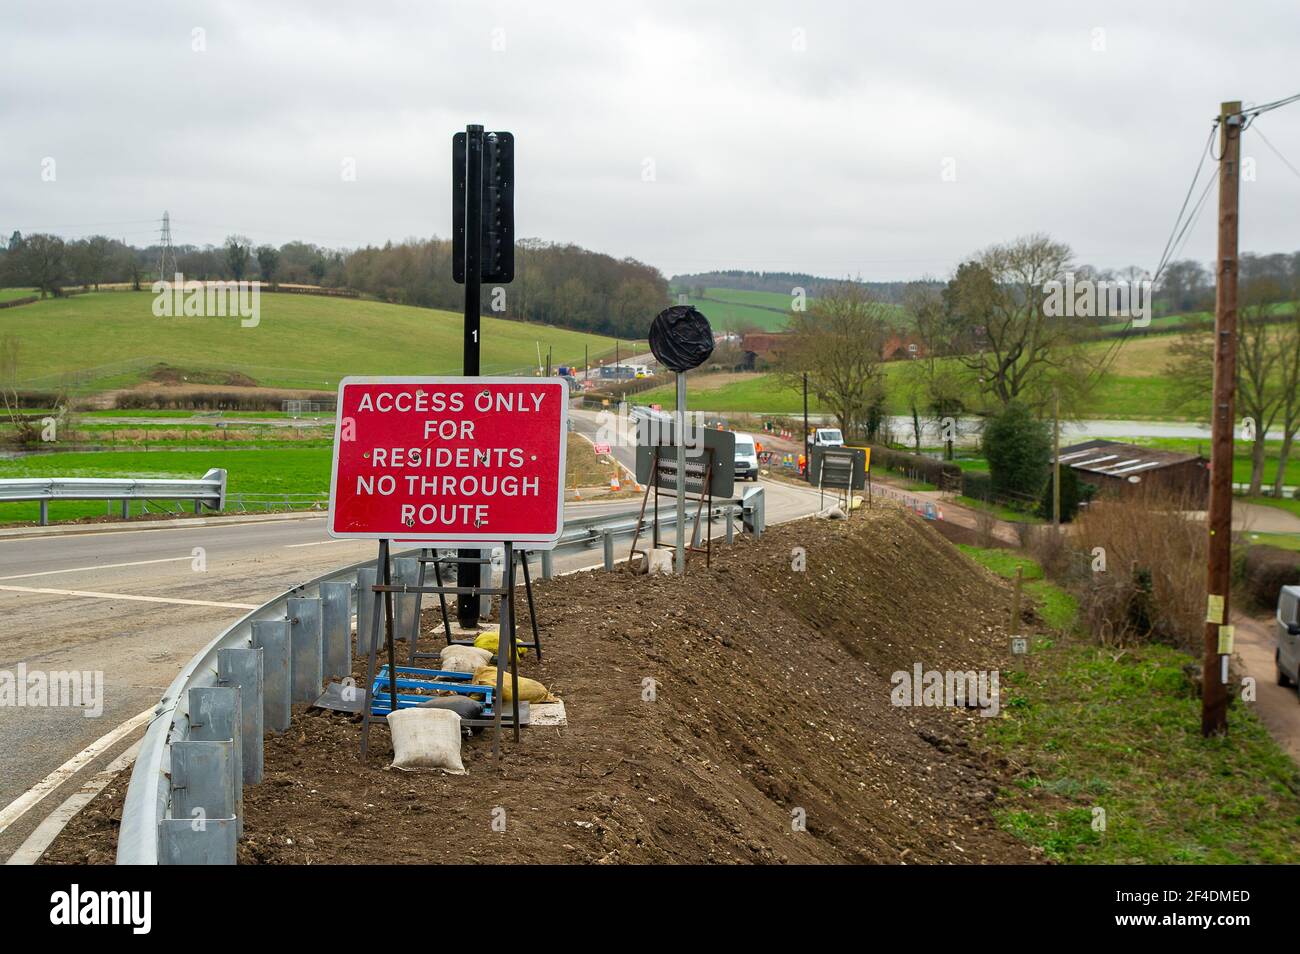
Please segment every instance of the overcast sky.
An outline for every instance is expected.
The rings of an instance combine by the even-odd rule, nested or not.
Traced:
[[[0,15],[0,232],[52,231],[70,237],[101,232],[141,246],[153,242],[161,212],[169,209],[177,243],[218,243],[232,231],[275,245],[297,238],[339,248],[450,232],[450,136],[472,121],[517,135],[517,233],[647,260],[668,274],[726,268],[797,271],[880,280],[945,275],[969,252],[1026,232],[1045,231],[1073,246],[1080,262],[1154,268],[1222,99],[1261,103],[1300,92],[1300,11],[1295,2],[1061,3],[1042,0],[971,2],[531,2],[177,2],[5,0]],[[1242,250],[1296,250],[1300,179],[1249,129],[1242,153],[1254,162],[1255,181],[1243,183]],[[1259,118],[1256,128],[1300,170],[1299,103]],[[1206,261],[1214,255],[1214,192],[1184,252]]]

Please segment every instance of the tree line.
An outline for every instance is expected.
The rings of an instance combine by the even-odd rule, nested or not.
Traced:
[[[329,249],[305,242],[255,246],[245,235],[230,235],[222,246],[175,245],[176,270],[189,280],[258,280],[270,285],[301,284],[350,289],[387,302],[454,310],[462,306],[463,288],[452,280],[450,239],[417,239],[347,250]],[[668,282],[656,268],[630,258],[619,259],[571,244],[525,239],[516,243],[514,281],[484,288],[482,313],[507,319],[539,322],[625,338],[643,338],[653,316],[669,303]],[[158,279],[160,247],[137,248],[103,235],[71,240],[41,233],[26,235],[15,232],[0,248],[0,285],[35,288],[44,297],[72,287],[97,288],[103,284],[129,284],[138,290]]]

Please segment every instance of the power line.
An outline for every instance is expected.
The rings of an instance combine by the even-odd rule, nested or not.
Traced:
[[[1294,94],[1294,95],[1259,106],[1254,106],[1242,109],[1241,111],[1232,115],[1242,116],[1247,118],[1248,123],[1257,116],[1263,113],[1268,112],[1295,102],[1300,101],[1300,94]]]
[[[1157,267],[1151,280],[1154,285],[1171,259],[1171,252],[1182,235],[1186,233],[1188,224],[1183,222],[1184,215],[1205,163],[1205,156],[1212,154],[1213,138],[1218,127],[1217,119],[1211,129],[1205,145],[1200,152],[1196,168]],[[1210,178],[1206,184],[1212,183],[1214,178]],[[1205,198],[1203,193],[1201,202]],[[1180,224],[1183,225],[1180,233]]]
[[[1255,128],[1255,132],[1265,144],[1293,174],[1300,178],[1300,172],[1268,139],[1261,130]]]

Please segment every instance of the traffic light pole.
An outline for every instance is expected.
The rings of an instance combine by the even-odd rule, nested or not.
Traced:
[[[463,375],[480,376],[481,236],[484,126],[468,125],[466,139],[464,250],[465,270]],[[463,629],[476,626],[480,613],[480,596],[462,593],[457,596],[457,617]],[[478,587],[480,583],[480,563],[460,562],[457,571],[457,586],[464,588]],[[478,550],[461,549],[458,556],[466,560],[480,557]]]

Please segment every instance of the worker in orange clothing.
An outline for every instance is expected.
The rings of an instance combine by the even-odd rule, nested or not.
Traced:
[[[807,463],[805,455],[801,453],[798,458],[799,476],[804,477]]]

